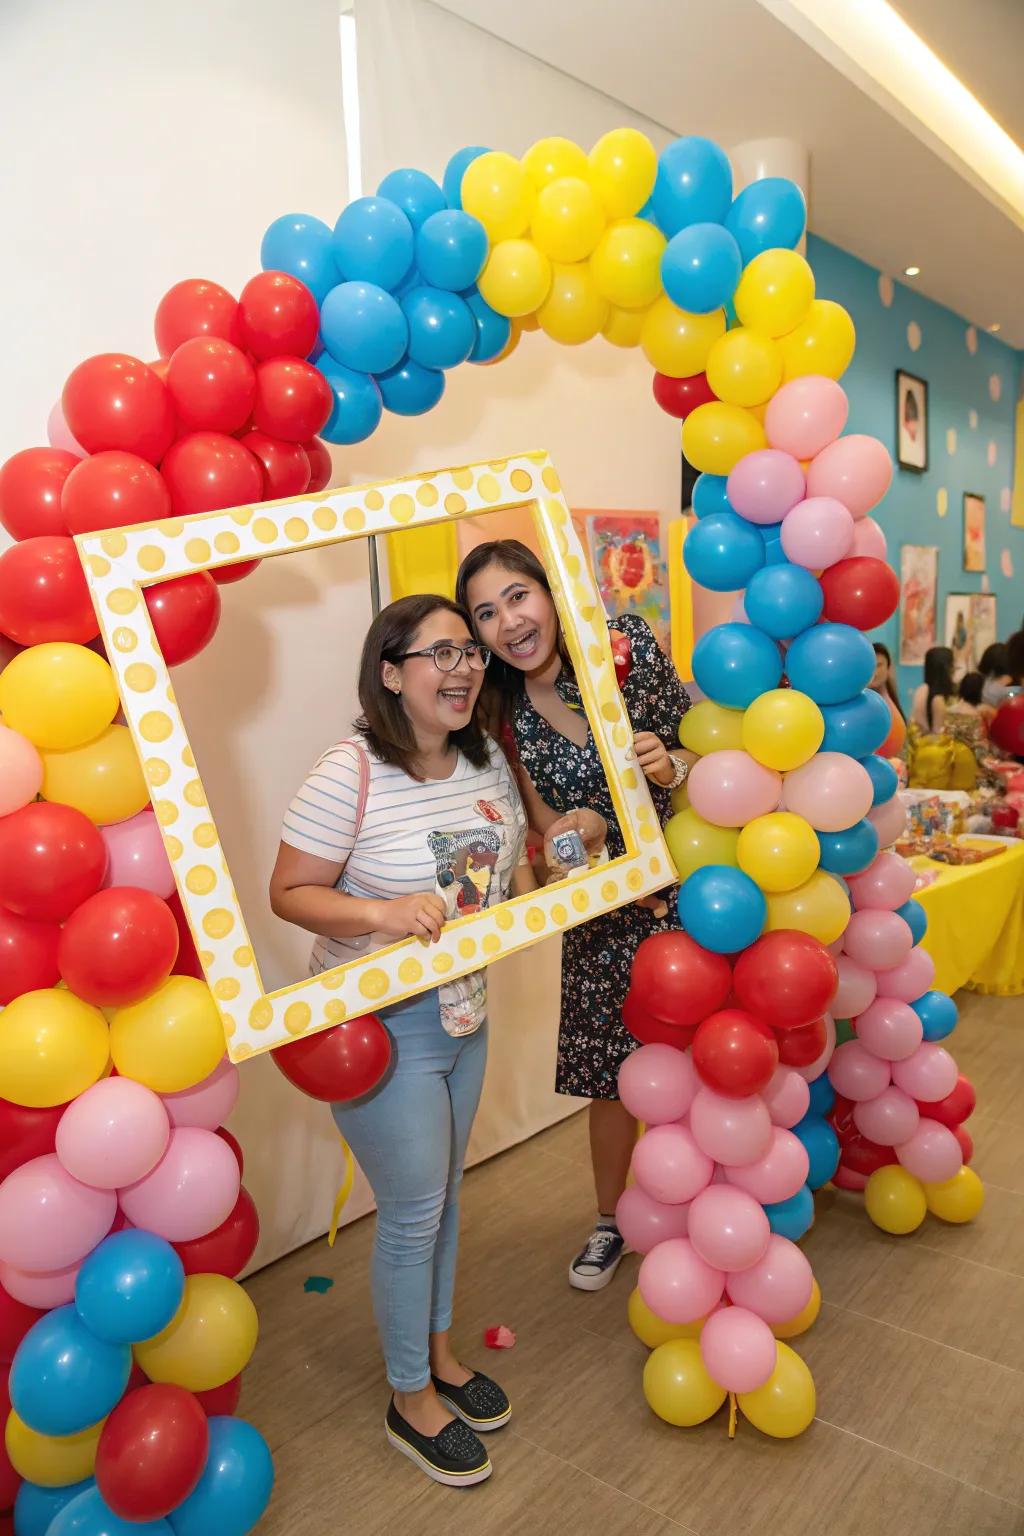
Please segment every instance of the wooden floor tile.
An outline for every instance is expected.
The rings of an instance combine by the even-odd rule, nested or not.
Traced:
[[[985,1182],[1019,1193],[1024,1193],[1024,1124],[1019,1116],[1012,1119],[999,1119],[979,1109],[965,1125],[974,1140],[975,1152],[973,1165]]]

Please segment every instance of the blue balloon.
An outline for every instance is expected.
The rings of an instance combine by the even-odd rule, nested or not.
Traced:
[[[412,226],[402,209],[387,198],[365,197],[354,201],[344,209],[336,222],[332,239],[335,258],[343,279],[367,281],[391,291],[406,274],[413,261],[414,251],[414,235]]]
[[[692,494],[692,510],[697,518],[701,519],[714,513],[734,512],[727,496],[727,477],[701,472],[694,483]]]
[[[692,527],[683,544],[684,564],[692,579],[705,588],[718,592],[734,591],[746,585],[764,563],[764,546],[756,528],[733,512],[721,512],[704,517]]]
[[[419,229],[430,216],[446,208],[447,204],[442,188],[425,172],[412,168],[403,168],[391,172],[382,180],[377,190],[377,196],[395,203],[404,213],[415,230]]]
[[[876,856],[879,848],[878,832],[868,820],[862,819],[849,828],[836,832],[817,832],[820,851],[820,867],[826,871],[841,876],[855,874],[867,868]]]
[[[768,248],[795,248],[801,238],[806,222],[806,203],[801,189],[789,178],[770,177],[754,182],[738,194],[725,217],[725,225],[737,241],[744,265]]]
[[[461,192],[462,179],[468,166],[481,155],[490,151],[484,146],[467,146],[457,151],[449,160],[442,179],[442,188],[448,208],[462,209]]]
[[[688,225],[705,223],[722,224],[732,201],[732,172],[727,156],[717,144],[701,136],[685,136],[674,141],[661,150],[651,202],[658,224],[669,239]]]
[[[173,1526],[165,1519],[138,1522],[125,1520],[114,1514],[94,1485],[66,1504],[57,1515],[48,1529],[47,1536],[174,1536]]]
[[[426,413],[438,403],[445,390],[445,374],[437,369],[426,368],[407,357],[393,368],[375,376],[385,408],[394,414],[404,416],[417,416]]]
[[[781,521],[780,523],[759,526],[758,530],[764,542],[765,548],[766,565],[770,566],[779,565],[786,565],[790,563],[781,545]]]
[[[782,675],[782,661],[778,645],[765,634],[750,624],[727,623],[715,626],[701,637],[694,649],[692,663],[694,679],[706,696],[727,707],[743,709],[762,693],[777,687]]]
[[[860,759],[861,764],[865,769],[872,782],[873,795],[872,804],[876,806],[892,798],[898,788],[898,774],[890,761],[873,752]]]
[[[839,752],[864,760],[875,752],[884,741],[891,727],[891,716],[888,706],[879,694],[866,688],[855,697],[822,707],[822,712],[825,722],[825,733],[820,750]]]
[[[744,607],[750,622],[776,640],[787,639],[816,623],[820,615],[824,599],[820,584],[811,572],[788,562],[763,567],[751,577],[744,598]],[[766,542],[755,527],[754,532],[764,551]],[[684,552],[692,537],[698,530],[694,528],[684,544]]]
[[[334,405],[331,416],[318,435],[326,441],[342,444],[354,444],[370,436],[379,423],[383,410],[380,391],[374,379],[367,374],[346,368],[326,351],[315,365],[324,375],[334,394]]]
[[[127,1344],[112,1344],[96,1337],[86,1327],[73,1304],[67,1304],[48,1313],[34,1324],[19,1344],[10,1372],[9,1385],[12,1406],[30,1428],[47,1435],[72,1435],[96,1423],[112,1410],[125,1390],[131,1370],[131,1350]]]
[[[826,1117],[834,1107],[836,1095],[827,1074],[827,1070],[809,1084],[810,1095],[809,1114],[820,1117]]]
[[[731,954],[747,948],[761,935],[767,915],[765,897],[753,880],[740,870],[731,867],[710,865],[697,870],[686,879],[679,891],[677,902],[679,918],[683,928],[698,944],[716,953]]]
[[[783,1201],[765,1204],[764,1208],[772,1232],[795,1242],[800,1240],[811,1227],[814,1217],[814,1202],[810,1187],[805,1183],[795,1195]]]
[[[76,1282],[76,1309],[88,1330],[107,1343],[130,1344],[147,1340],[167,1326],[179,1308],[184,1292],[184,1271],[181,1259],[167,1240],[147,1231],[128,1229],[106,1237],[84,1261]]]
[[[466,289],[461,295],[473,315],[476,328],[476,338],[468,360],[474,363],[485,363],[498,356],[507,344],[511,335],[511,320],[494,310],[482,297],[477,287]]]
[[[285,271],[305,283],[319,304],[341,278],[334,255],[332,231],[322,220],[309,215],[289,214],[276,219],[268,228],[261,243],[260,259],[263,270]]]
[[[873,647],[861,631],[845,624],[824,623],[805,631],[793,640],[786,657],[786,671],[792,687],[805,693],[820,705],[838,703],[850,699],[858,692],[866,688],[874,672],[875,658]]]
[[[653,206],[653,202],[650,197],[637,214],[636,217],[644,220],[659,228],[657,217]]]
[[[740,279],[743,264],[738,245],[732,235],[718,223],[689,224],[672,237],[662,254],[661,277],[666,294],[677,307],[693,313],[707,313],[720,308],[731,298]]]
[[[321,309],[320,329],[326,351],[346,367],[365,373],[381,373],[397,365],[404,356],[409,338],[408,326],[400,304],[389,292],[375,284],[363,281],[347,281],[336,286],[327,294]]]
[[[958,1010],[952,998],[945,994],[936,990],[929,990],[916,999],[910,1005],[922,1022],[924,1040],[929,1041],[937,1041],[945,1038],[955,1029],[958,1017]]]
[[[472,313],[464,301],[456,294],[423,285],[405,296],[400,303],[408,324],[410,358],[425,367],[439,369],[451,368],[468,359],[477,338],[476,324]]]
[[[819,1189],[832,1178],[839,1164],[840,1150],[838,1138],[834,1129],[823,1117],[808,1113],[792,1130],[808,1152],[809,1170],[807,1182],[811,1190]]]
[[[896,909],[897,915],[901,916],[907,923],[911,930],[915,947],[921,942],[927,931],[928,924],[927,915],[922,904],[911,898]]]
[[[416,261],[424,284],[445,290],[460,292],[476,283],[487,259],[488,241],[486,232],[479,220],[460,210],[445,210],[431,215],[417,232],[415,249]]]
[[[403,278],[391,291],[394,297],[399,300],[403,298],[414,289],[422,285],[422,277],[414,263]]]
[[[95,1486],[93,1477],[71,1485],[58,1487],[45,1487],[25,1481],[19,1487],[14,1506],[14,1526],[17,1536],[47,1536],[51,1523],[64,1507],[77,1497]]]
[[[209,1419],[210,1445],[206,1466],[195,1489],[173,1512],[174,1536],[246,1536],[260,1519],[270,1499],[274,1477],[273,1463],[265,1439],[249,1423],[236,1417],[214,1416]]]

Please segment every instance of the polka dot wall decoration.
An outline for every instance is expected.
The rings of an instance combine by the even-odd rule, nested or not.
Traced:
[[[999,374],[994,373],[989,376],[988,383],[988,391],[990,398],[993,402],[997,402],[1001,399],[1002,391],[1002,380]]]
[[[972,325],[967,327],[965,334],[965,342],[967,350],[971,355],[976,355],[978,348],[978,337],[976,327]]]
[[[878,293],[881,304],[887,308],[891,307],[893,302],[895,289],[892,277],[886,274],[880,273],[878,279]]]
[[[958,439],[956,429],[950,426],[946,433],[946,447],[948,455],[953,456],[957,453]]]
[[[910,321],[907,326],[906,335],[908,345],[911,351],[918,351],[922,343],[922,331],[920,325],[915,321]]]

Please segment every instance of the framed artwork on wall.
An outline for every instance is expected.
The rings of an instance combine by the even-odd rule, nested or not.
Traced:
[[[963,496],[963,568],[965,572],[983,573],[986,568],[986,547],[985,530],[986,508],[985,498],[977,493],[965,492]]]
[[[926,381],[903,370],[897,370],[895,376],[897,460],[900,468],[923,473],[928,467],[928,385]]]
[[[899,661],[903,665],[921,665],[926,651],[936,643],[936,598],[938,559],[938,547],[932,546],[902,545],[900,560],[900,585],[901,589]]]
[[[670,611],[667,569],[663,547],[661,519],[657,513],[635,512],[586,512],[592,566],[605,610],[613,618],[626,613],[637,613],[649,624],[660,644],[668,652],[670,644]]]
[[[944,630],[944,642],[953,652],[956,677],[977,669],[981,655],[997,638],[997,606],[995,594],[987,593],[950,593],[945,597]]]

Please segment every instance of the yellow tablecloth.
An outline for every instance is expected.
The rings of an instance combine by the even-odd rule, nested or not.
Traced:
[[[910,860],[915,870],[937,870],[937,880],[914,894],[928,915],[928,930],[922,944],[936,963],[935,987],[950,994],[964,986],[987,995],[1012,996],[1024,994],[1024,841],[978,865],[951,866],[921,856]]]

